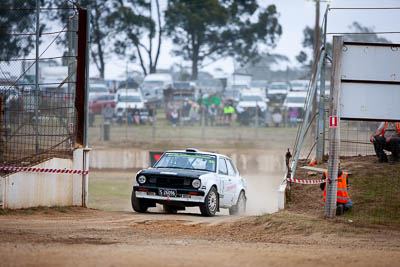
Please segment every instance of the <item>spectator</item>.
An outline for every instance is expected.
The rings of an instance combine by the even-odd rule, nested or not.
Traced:
[[[216,124],[220,126],[224,124],[224,106],[222,102],[220,102],[220,103],[217,107],[217,122]]]
[[[114,113],[114,111],[112,107],[111,108],[111,104],[107,104],[105,108],[103,109],[103,113],[104,123],[107,124],[112,124],[112,120]]]
[[[224,116],[225,124],[227,125],[231,125],[232,121],[232,117],[235,112],[235,111],[231,103],[231,101],[228,101],[224,107]]]
[[[282,118],[281,111],[278,107],[275,107],[273,111],[272,118],[273,122],[275,125],[275,127],[279,127],[280,123],[282,122]]]
[[[400,142],[400,129],[399,122],[381,122],[381,123],[375,132],[370,136],[370,142],[373,143],[376,154],[378,158],[378,162],[381,163],[388,162],[387,154],[383,150],[391,151],[392,155],[391,164],[399,162]]]
[[[343,213],[351,208],[352,208],[352,203],[348,193],[348,174],[338,169],[337,186],[337,201],[336,205],[337,205],[336,215],[343,215]],[[326,189],[327,185],[326,182],[320,184],[321,191],[322,189],[323,191],[323,201],[325,204],[326,200]],[[326,170],[321,179],[326,180],[327,175],[327,171]]]
[[[148,111],[148,120],[151,125],[153,124],[154,120],[154,108],[153,106],[149,106]]]
[[[184,122],[185,123],[189,121],[190,119],[190,112],[192,105],[192,101],[188,99],[185,99],[185,101],[183,105],[182,112],[182,118]]]
[[[218,114],[218,111],[214,104],[212,104],[208,107],[207,111],[208,111],[207,113],[209,118],[210,124],[210,126],[214,126],[215,121]]]
[[[199,107],[197,103],[195,101],[192,105],[189,115],[190,119],[190,124],[193,125],[198,121],[199,117]]]
[[[140,123],[140,112],[138,108],[137,109],[137,105],[136,104],[133,110],[133,119],[134,124],[139,125]]]
[[[291,107],[289,110],[289,127],[295,126],[293,127],[296,127],[297,126],[298,112],[297,108]]]
[[[177,124],[179,120],[179,116],[178,112],[176,108],[175,107],[171,113],[171,120],[173,127],[176,127],[176,123]]]

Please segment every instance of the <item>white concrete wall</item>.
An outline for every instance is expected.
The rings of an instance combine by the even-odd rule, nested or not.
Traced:
[[[114,150],[92,150],[90,153],[90,167],[98,169],[135,169],[148,168],[150,165],[149,151],[145,150],[125,149],[116,149]],[[282,159],[282,155],[278,153],[269,153],[263,150],[247,152],[239,152],[232,150],[220,150],[216,152],[229,156],[234,161],[240,172],[284,172],[285,168],[285,163]]]
[[[3,206],[4,208],[15,209],[42,206],[80,206],[82,203],[82,175],[59,174],[19,172],[8,176],[1,177]],[[83,153],[81,149],[74,150],[73,160],[69,159],[63,159],[55,158],[34,166],[40,168],[73,169],[82,170],[82,155]]]

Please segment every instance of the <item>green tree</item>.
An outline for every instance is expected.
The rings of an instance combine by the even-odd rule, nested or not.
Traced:
[[[106,21],[107,25],[114,30],[116,41],[116,47],[115,51],[119,54],[124,55],[130,55],[131,60],[138,57],[144,74],[155,73],[161,49],[163,32],[161,18],[161,12],[159,0],[114,0],[113,5],[114,9]],[[132,52],[131,46],[134,48]],[[146,60],[148,65],[146,67]]]
[[[359,33],[367,33],[365,34],[351,34],[347,35],[344,37],[344,41],[359,42],[381,43],[391,43],[389,40],[383,37],[379,37],[378,35],[374,33],[374,29],[375,28],[371,27],[364,26],[357,22],[353,22],[351,26],[348,27],[350,32]]]
[[[35,15],[36,11],[36,0],[2,0],[2,9],[0,9],[0,58],[8,60],[9,59],[15,57],[28,55],[35,46],[35,35],[17,35],[20,33],[34,33],[36,30],[36,19]],[[41,23],[39,31],[42,32],[45,26]],[[44,4],[43,0],[39,3]]]
[[[219,57],[230,56],[234,57],[238,63],[244,64],[258,57],[260,53],[261,49],[274,46],[277,38],[281,35],[282,31],[280,24],[278,22],[278,14],[275,5],[271,5],[264,9],[260,8],[256,0],[170,0],[165,14],[166,28],[167,35],[172,38],[173,42],[177,48],[173,50],[174,54],[192,62],[192,79],[197,79],[198,71],[199,67],[205,59],[215,60]]]
[[[105,23],[106,18],[109,16],[111,7],[108,0],[81,0],[79,4],[80,7],[89,9],[90,13],[90,55],[98,70],[101,78],[105,78],[105,72],[106,60],[108,53],[107,39],[110,37],[110,30]],[[64,26],[67,22],[71,14],[70,10],[64,8],[72,8],[73,6],[70,2],[63,0],[55,0],[48,2],[49,7],[56,7],[61,8],[55,12],[50,13],[50,20],[59,20]],[[61,42],[64,45],[68,44],[66,38],[62,38]]]
[[[374,29],[370,27],[364,26],[357,22],[353,22],[348,28],[350,33],[357,33],[355,34],[349,34],[344,36],[344,41],[360,42],[383,43],[390,43],[390,41],[385,38],[381,37],[374,33]],[[296,60],[304,66],[309,67],[312,65],[312,59],[308,60],[308,55],[313,52],[314,36],[314,29],[308,26],[307,25],[303,31],[303,38],[302,42],[303,50],[296,56]],[[332,44],[328,42],[326,45],[326,50],[328,54],[331,54],[332,48]],[[364,34],[358,34],[360,33],[366,33]]]

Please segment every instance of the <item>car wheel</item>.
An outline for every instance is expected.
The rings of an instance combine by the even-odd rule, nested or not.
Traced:
[[[236,204],[230,208],[229,209],[229,214],[232,215],[241,215],[245,213],[246,209],[246,199],[244,191],[241,191],[239,195],[238,200]]]
[[[132,207],[134,211],[141,213],[147,212],[148,206],[143,203],[143,200],[136,198],[136,196],[135,191],[132,191],[131,200]]]
[[[163,210],[167,213],[171,214],[175,214],[177,213],[177,209],[169,205],[163,205]]]
[[[201,204],[200,205],[200,210],[202,215],[211,217],[215,215],[218,209],[218,204],[219,202],[218,195],[217,191],[215,187],[212,187],[208,193],[205,199],[205,202]]]

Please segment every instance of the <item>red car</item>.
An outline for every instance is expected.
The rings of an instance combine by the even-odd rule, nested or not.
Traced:
[[[97,95],[92,98],[89,95],[89,110],[91,113],[100,114],[101,114],[104,108],[108,105],[110,105],[114,110],[116,103],[115,94],[106,94],[102,95]]]

